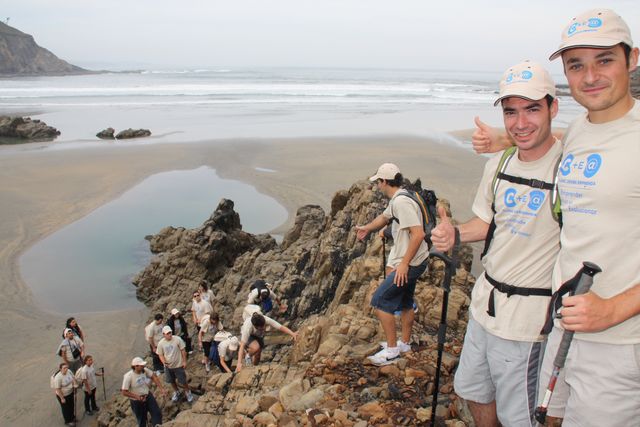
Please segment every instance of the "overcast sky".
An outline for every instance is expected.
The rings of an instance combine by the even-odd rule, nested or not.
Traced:
[[[76,65],[91,66],[180,68],[262,66],[404,68],[499,71],[523,59],[532,59],[547,64],[547,57],[559,44],[561,30],[573,16],[588,9],[604,5],[621,14],[631,28],[636,45],[640,44],[640,6],[638,0],[533,0],[525,1],[387,0],[226,0],[0,0],[0,18],[10,17],[9,24],[35,37],[37,43]],[[557,63],[549,67],[555,74],[561,71]]]

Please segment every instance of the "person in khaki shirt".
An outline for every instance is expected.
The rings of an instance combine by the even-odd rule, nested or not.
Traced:
[[[166,390],[156,374],[146,367],[146,361],[139,357],[135,357],[131,363],[131,370],[124,374],[121,390],[121,394],[130,399],[130,406],[138,421],[138,427],[147,427],[147,413],[151,414],[151,422],[154,426],[162,424],[162,413],[149,386],[153,381],[160,390],[162,394],[166,395]]]
[[[59,365],[59,370],[53,378],[53,386],[56,397],[61,407],[62,414],[66,425],[71,426],[76,426],[75,411],[74,389],[77,387],[77,383],[73,374],[70,370],[67,363],[64,362]]]
[[[187,381],[186,370],[185,372],[187,358],[184,340],[179,337],[172,335],[172,329],[168,326],[164,326],[162,330],[163,334],[163,338],[159,343],[157,347],[157,353],[165,367],[165,378],[166,382],[170,383],[174,391],[172,401],[177,402],[180,397],[179,387],[185,391],[186,398],[190,404],[193,400],[193,396],[189,388]]]

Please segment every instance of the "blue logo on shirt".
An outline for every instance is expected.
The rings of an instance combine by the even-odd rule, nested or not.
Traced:
[[[505,193],[504,198],[504,203],[507,207],[511,208],[516,206],[516,202],[515,198],[516,194],[516,190],[513,188],[508,188]]]
[[[529,199],[528,208],[532,210],[533,211],[537,211],[543,203],[545,199],[545,193],[541,191],[537,190],[532,190],[529,195]]]
[[[587,157],[586,166],[583,173],[586,178],[590,178],[597,174],[602,164],[602,157],[598,154],[592,154]]]
[[[568,176],[571,171],[571,165],[573,161],[574,157],[573,154],[569,154],[563,159],[561,164],[559,168],[560,171],[563,176]]]

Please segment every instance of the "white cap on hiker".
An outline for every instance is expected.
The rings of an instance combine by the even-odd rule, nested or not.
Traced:
[[[394,164],[390,163],[383,163],[378,169],[375,175],[369,178],[370,181],[375,181],[379,179],[390,180],[395,179],[395,176],[400,173],[399,167]]]
[[[517,97],[527,99],[533,101],[537,101],[548,95],[554,98],[556,94],[555,83],[546,69],[536,62],[532,62],[527,60],[513,66],[506,70],[501,79],[499,85],[499,97],[494,103],[495,107],[504,99],[510,97]]]
[[[171,314],[175,316],[176,315],[180,313],[180,312],[177,308],[173,308],[171,311]]]
[[[67,334],[71,332],[72,334],[73,332],[73,330],[69,328],[66,328],[64,331],[64,335],[66,336]]]
[[[162,333],[164,334],[169,333],[173,333],[173,332],[170,326],[167,325],[162,328]]]
[[[231,337],[229,343],[229,347],[228,345],[229,350],[234,351],[238,350],[239,346],[239,342],[237,337],[233,336],[235,337]]]
[[[601,48],[612,47],[620,43],[624,43],[630,47],[633,47],[633,43],[630,30],[628,26],[618,14],[612,10],[606,9],[592,9],[573,18],[565,28],[562,33],[562,40],[558,49],[548,59],[553,60],[559,57],[563,51],[574,48]]]
[[[136,357],[132,359],[131,366],[146,366],[147,362],[140,357]]]

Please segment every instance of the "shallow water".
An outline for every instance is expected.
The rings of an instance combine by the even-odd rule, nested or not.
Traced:
[[[82,219],[67,226],[36,244],[20,258],[21,275],[31,288],[37,301],[46,309],[69,314],[83,312],[129,308],[142,305],[135,299],[135,289],[130,279],[147,264],[151,257],[145,236],[156,233],[162,228],[169,225],[191,228],[201,225],[213,212],[222,198],[233,200],[245,231],[256,233],[268,232],[287,220],[287,211],[273,199],[260,193],[253,187],[241,182],[219,178],[213,169],[202,167],[194,170],[165,172],[151,176],[113,201],[97,209]]]

